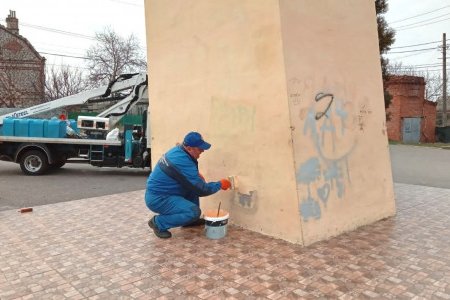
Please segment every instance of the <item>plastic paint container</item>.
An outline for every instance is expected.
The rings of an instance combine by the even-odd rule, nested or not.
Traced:
[[[219,239],[225,237],[227,232],[227,227],[229,215],[227,211],[221,209],[218,214],[218,210],[209,210],[204,212],[205,226],[205,233],[207,238],[212,239]]]

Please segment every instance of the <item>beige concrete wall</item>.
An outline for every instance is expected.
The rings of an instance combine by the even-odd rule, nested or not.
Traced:
[[[282,33],[287,85],[294,146],[294,157],[304,240],[306,244],[370,223],[395,213],[390,162],[385,125],[385,117],[374,2],[355,0],[337,2],[333,0],[309,1],[292,1],[280,1]]]
[[[297,243],[308,244],[395,213],[387,143],[385,134],[381,78],[377,49],[375,14],[372,1],[319,1],[293,0],[289,1],[267,0],[233,0],[221,1],[199,0],[146,0],[147,42],[149,66],[150,116],[153,164],[170,147],[183,138],[188,131],[197,130],[214,145],[200,158],[200,169],[209,180],[217,180],[229,175],[238,175],[239,190],[222,192],[202,200],[202,208],[218,207],[219,202],[230,212],[231,222],[249,229]],[[326,116],[317,120],[307,117],[326,108],[330,95],[317,102],[314,97],[320,93],[331,93],[334,97]],[[329,135],[322,125],[335,127],[335,136]],[[330,174],[327,180],[323,180],[326,170]],[[320,171],[320,178],[314,177],[316,170]],[[315,143],[323,138],[321,146]],[[353,43],[355,50],[348,46]]]

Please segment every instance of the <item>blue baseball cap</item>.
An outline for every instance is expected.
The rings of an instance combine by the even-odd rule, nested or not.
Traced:
[[[211,144],[210,144],[203,140],[203,139],[200,133],[196,132],[189,132],[185,137],[183,143],[184,146],[195,147],[205,150],[208,150],[211,146]]]

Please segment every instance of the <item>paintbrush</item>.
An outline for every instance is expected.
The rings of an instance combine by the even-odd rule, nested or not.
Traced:
[[[221,202],[219,202],[218,212],[217,213],[217,217],[219,217],[220,212]]]

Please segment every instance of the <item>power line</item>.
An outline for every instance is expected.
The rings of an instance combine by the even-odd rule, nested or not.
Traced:
[[[450,18],[445,18],[447,19],[443,19],[435,22],[432,22],[420,25],[410,27],[406,28],[399,29],[396,31],[401,31],[415,28],[424,26],[438,23],[443,21],[450,20]]]
[[[390,24],[391,24],[404,21],[407,20],[418,17],[432,13],[436,11],[438,11],[444,9],[448,7],[450,7],[450,5],[446,5],[448,6],[445,6],[441,8],[434,10],[421,14],[406,18],[403,19],[390,22]]]
[[[412,65],[413,66],[396,67],[399,69],[403,70],[418,69],[422,69],[422,71],[427,71],[442,70],[442,68],[436,68],[440,66],[425,67],[421,67]]]
[[[429,44],[438,43],[442,41],[435,41],[433,42],[424,43],[418,44],[403,46],[393,47],[390,48],[392,49],[396,49],[405,48],[417,46],[427,45]]]
[[[434,47],[432,48],[426,48],[422,49],[410,50],[394,52],[387,52],[390,54],[398,54],[402,53],[417,52],[422,52],[431,50],[435,50],[438,48]]]
[[[89,70],[90,68],[78,66],[69,65],[67,64],[68,65],[54,64],[50,64],[46,63],[46,66],[50,66],[63,67],[67,67],[71,68],[82,69]]]
[[[434,64],[426,64],[412,65],[400,66],[400,68],[405,68],[416,67],[420,68],[429,67],[435,67],[443,65],[440,63],[436,63]]]
[[[52,32],[60,34],[72,36],[87,39],[92,40],[96,40],[95,37],[82,34],[73,32],[56,29],[42,26],[38,25],[28,24],[29,23],[20,22],[20,26],[28,27],[46,31]],[[0,19],[1,21],[5,21],[5,19]]]
[[[29,27],[42,30],[56,33],[60,34],[73,36],[81,38],[83,38],[91,40],[95,40],[95,37],[89,36],[82,34],[66,31],[61,30],[47,27],[36,25],[29,24],[21,22],[21,26]]]
[[[61,54],[51,53],[45,52],[41,52],[39,51],[40,54],[52,55],[54,56],[67,57],[71,58],[84,59],[91,59],[87,57],[75,56]]]
[[[422,52],[418,52],[416,53],[415,53],[399,57],[391,58],[388,59],[390,60],[397,61],[402,59],[410,57],[425,54]],[[389,53],[386,54],[389,55]]]
[[[35,41],[33,41],[33,45],[45,45],[42,47],[46,47],[48,46],[53,47],[62,48],[66,49],[67,48],[67,44],[65,45],[61,45],[49,43],[43,42],[39,40]],[[86,49],[85,47],[83,48],[78,47],[70,46],[70,49],[73,50],[79,50],[86,51]],[[52,51],[54,50],[49,50]]]
[[[438,69],[432,69],[420,70],[420,72],[442,72],[442,68]]]
[[[428,19],[413,23],[404,25],[394,28],[396,30],[401,29],[405,27],[407,27],[418,24],[426,22],[440,18],[445,16],[450,15],[450,13],[446,13],[446,14],[435,17]]]
[[[41,52],[59,53],[64,55],[83,56],[85,55],[86,51],[83,51],[82,53],[78,51],[73,52],[71,51],[66,51],[72,49],[67,49],[67,47],[62,49],[60,48],[62,47],[58,47],[58,49],[57,49],[50,47],[35,47],[36,51]]]
[[[428,67],[435,66],[440,66],[443,64],[439,63],[435,63],[433,64],[423,64],[415,65],[415,66],[419,67],[430,66]]]

